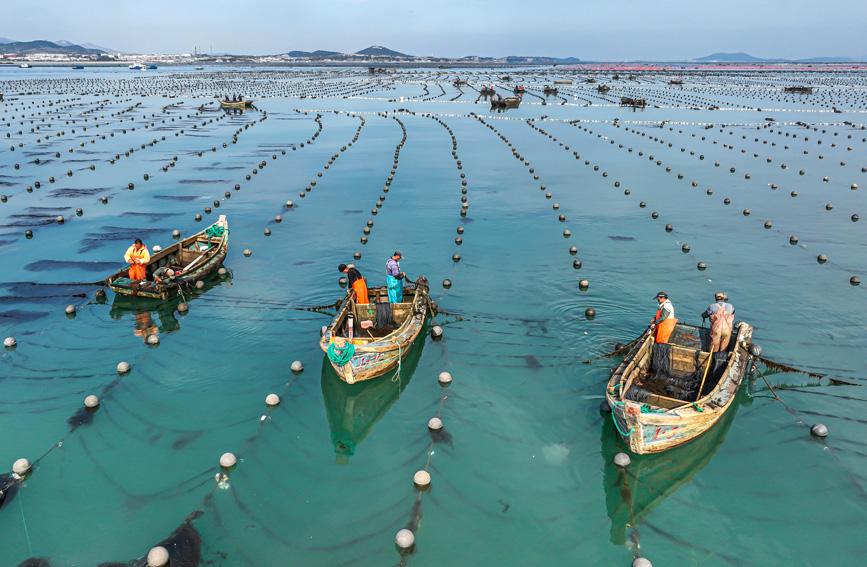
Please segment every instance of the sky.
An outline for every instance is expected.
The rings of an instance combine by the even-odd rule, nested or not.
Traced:
[[[107,0],[33,0],[4,3],[0,36],[20,41],[65,39],[74,43],[90,43],[130,53],[190,53],[197,48],[202,52],[263,55],[319,49],[351,53],[376,44],[407,54],[449,57],[477,56],[539,55],[601,61],[644,60],[687,60],[719,52],[745,52],[757,57],[794,59],[825,56],[866,56],[867,48],[863,30],[867,17],[867,3],[850,0],[728,0],[711,3],[701,0],[543,0],[431,0],[427,2],[386,0],[337,0],[298,2],[291,0],[150,0],[146,2]]]

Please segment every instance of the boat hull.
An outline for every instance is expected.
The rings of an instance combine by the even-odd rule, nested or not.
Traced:
[[[253,103],[253,100],[235,101],[229,101],[218,99],[218,101],[222,107],[227,108],[242,108],[251,107]]]
[[[606,390],[606,399],[610,407],[617,432],[630,451],[636,454],[658,453],[684,444],[704,434],[714,426],[731,406],[749,363],[747,348],[752,338],[752,327],[742,322],[732,337],[733,348],[727,355],[727,363],[717,383],[712,390],[694,402],[685,401],[653,396],[646,398],[654,401],[641,403],[621,396],[622,392],[627,390],[637,369],[649,366],[654,339],[649,333],[640,340],[611,377]],[[675,335],[680,329],[682,337],[688,335],[684,331],[693,331],[692,341],[702,340],[699,328],[686,325],[677,325]],[[709,354],[701,351],[700,345],[692,350],[699,365],[703,367]],[[677,344],[673,338],[672,343],[688,352],[690,344]]]
[[[224,215],[212,226],[221,226],[224,231],[218,242],[214,242],[217,238],[208,239],[217,247],[203,252],[203,259],[198,262],[188,271],[184,271],[183,275],[165,283],[157,283],[152,281],[132,282],[128,279],[128,267],[120,270],[105,280],[115,294],[138,299],[152,299],[164,301],[171,299],[182,293],[185,286],[194,285],[197,281],[206,279],[219,268],[225,259],[228,251],[229,235],[227,222]],[[170,246],[153,255],[146,268],[152,268],[164,258],[169,258],[174,254],[178,254],[180,250],[205,237],[206,229]]]
[[[412,349],[414,341],[418,336],[426,321],[429,302],[426,287],[418,286],[415,289],[404,289],[404,299],[408,299],[407,295],[411,295],[413,301],[399,304],[410,310],[409,315],[397,329],[382,338],[357,338],[353,339],[354,355],[345,365],[339,365],[328,359],[340,379],[349,384],[369,380],[380,376],[396,368]],[[350,290],[347,294],[336,316],[320,339],[320,347],[327,354],[330,345],[337,336],[336,330],[346,319],[347,314],[354,302],[355,292]],[[371,301],[385,292],[385,288],[373,288],[369,290]]]

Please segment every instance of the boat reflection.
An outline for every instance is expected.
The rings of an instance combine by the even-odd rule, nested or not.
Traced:
[[[358,445],[370,434],[378,421],[382,419],[399,397],[410,381],[418,365],[427,335],[426,325],[415,341],[411,350],[402,361],[399,377],[396,369],[377,378],[353,384],[347,384],[338,377],[326,355],[322,357],[321,386],[337,463],[343,465],[348,464],[350,456],[354,454]]]
[[[231,285],[231,272],[223,276],[216,276],[209,279],[201,289],[193,289],[190,293],[173,298],[168,301],[115,294],[110,309],[109,316],[114,320],[119,321],[130,317],[133,321],[133,334],[146,342],[149,335],[177,332],[180,328],[177,307],[182,301],[191,302],[207,291],[217,286],[224,285]],[[97,300],[97,304],[105,301]]]
[[[610,541],[618,545],[630,545],[634,549],[640,547],[640,538],[638,527],[664,500],[671,496],[682,486],[692,481],[695,475],[708,464],[725,439],[736,413],[746,394],[744,388],[739,393],[729,409],[716,425],[707,432],[689,443],[671,450],[653,454],[637,455],[629,453],[610,422],[611,414],[605,413],[605,422],[601,436],[604,465],[603,483],[606,496],[606,505],[611,524]],[[615,454],[625,451],[633,460],[625,470],[618,467],[613,462]]]

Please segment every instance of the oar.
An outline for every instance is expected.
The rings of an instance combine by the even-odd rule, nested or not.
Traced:
[[[702,388],[709,370],[710,364],[713,357],[713,350],[711,350],[708,356],[708,360],[706,365],[701,383],[697,393],[696,401],[698,401],[701,397]]]

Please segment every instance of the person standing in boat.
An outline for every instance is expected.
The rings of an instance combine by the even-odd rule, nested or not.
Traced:
[[[136,239],[133,245],[129,247],[124,256],[124,260],[129,264],[128,276],[130,280],[146,280],[146,275],[145,266],[151,258],[146,246],[143,243],[141,239]]]
[[[406,274],[400,270],[399,260],[403,259],[402,252],[397,250],[387,262],[386,267],[386,279],[388,295],[390,303],[401,303],[403,298],[403,281],[406,277]]]
[[[357,268],[352,264],[340,264],[337,269],[342,273],[346,274],[350,288],[356,292],[356,304],[369,304],[368,289],[366,280]]]
[[[655,341],[659,344],[666,344],[675,327],[677,320],[672,302],[668,298],[667,292],[659,292],[655,297],[659,305],[655,316],[651,321],[650,326],[651,330],[655,330]]]
[[[727,301],[728,297],[726,293],[719,292],[715,294],[715,303],[711,304],[702,314],[702,320],[709,319],[711,327],[711,335],[710,352],[716,352],[725,351],[728,347],[733,329],[733,324],[735,308]]]

